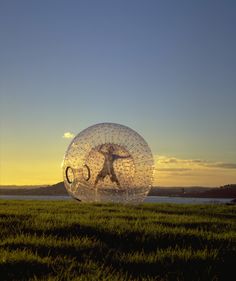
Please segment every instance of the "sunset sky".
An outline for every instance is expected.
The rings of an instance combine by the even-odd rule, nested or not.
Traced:
[[[150,146],[155,159],[155,185],[166,186],[186,186],[193,185],[216,186],[236,182],[236,0],[200,0],[196,1],[182,0],[102,0],[98,1],[20,0],[1,0],[0,5],[0,173],[0,185],[52,184],[62,180],[61,164],[63,155],[73,136],[90,125],[103,122],[119,123],[130,127],[143,136]]]

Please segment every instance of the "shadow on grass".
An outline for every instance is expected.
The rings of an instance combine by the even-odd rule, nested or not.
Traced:
[[[200,249],[204,248],[210,243],[210,248],[216,248],[220,249],[222,248],[227,249],[228,245],[228,240],[213,239],[212,236],[209,241],[207,237],[194,235],[192,234],[182,232],[178,233],[171,232],[162,234],[163,233],[150,233],[144,234],[141,232],[127,232],[123,231],[122,233],[114,232],[95,226],[94,227],[85,225],[77,224],[73,224],[73,225],[66,227],[43,230],[39,229],[35,230],[28,228],[22,229],[21,233],[40,236],[43,235],[48,236],[48,235],[57,237],[65,239],[65,238],[86,237],[92,238],[104,244],[109,248],[122,251],[139,251],[141,244],[143,250],[148,252],[157,249],[165,248],[170,247],[176,247],[176,246],[185,248]],[[173,226],[172,224],[169,226]]]
[[[27,279],[36,275],[39,277],[44,275],[50,273],[50,268],[45,264],[40,263],[35,261],[31,262],[23,261],[19,261],[15,262],[7,262],[3,264],[0,264],[0,272],[1,280],[7,281],[12,280],[27,280]]]
[[[102,267],[113,268],[116,272],[121,270],[129,276],[130,276],[131,280],[136,278],[141,280],[146,277],[155,277],[166,278],[166,280],[232,280],[232,270],[234,267],[234,252],[232,251],[221,257],[223,260],[217,260],[210,257],[203,259],[197,257],[192,259],[187,260],[177,256],[173,257],[163,257],[156,261],[152,262],[145,261],[145,259],[140,261],[133,261],[121,259],[119,257],[119,253],[122,254],[123,252],[114,248],[112,249],[105,246],[99,247],[93,247],[85,249],[81,249],[70,247],[49,247],[40,245],[36,246],[25,243],[15,243],[12,245],[6,245],[10,251],[26,249],[40,256],[50,256],[56,261],[55,265],[47,265],[35,262],[23,262],[7,263],[0,265],[1,279],[2,280],[21,280],[21,276],[25,280],[30,277],[35,276],[39,277],[43,275],[44,277],[49,274],[53,274],[57,275],[59,271],[67,271],[70,264],[71,260],[76,260],[77,268],[73,267],[73,274],[77,276],[88,273],[83,269],[81,272],[81,269],[88,259],[96,263],[100,263]],[[65,259],[65,264],[60,261]]]
[[[228,259],[222,263],[218,261],[217,262],[211,259],[204,260],[200,259],[192,259],[188,261],[182,259],[177,257],[176,256],[174,260],[168,257],[164,259],[160,262],[152,262],[148,263],[144,261],[138,262],[130,262],[128,261],[122,262],[119,260],[111,259],[109,263],[116,269],[122,268],[125,271],[129,273],[132,277],[142,279],[142,277],[155,277],[164,278],[168,280],[228,280],[232,280],[233,266],[234,266],[233,257],[228,257]]]
[[[47,257],[49,256],[55,258],[59,256],[66,256],[76,258],[77,261],[83,261],[84,257],[88,256],[93,252],[102,255],[101,251],[101,247],[97,246],[97,245],[93,247],[81,247],[81,248],[70,246],[59,246],[61,245],[56,246],[36,245],[29,243],[13,242],[15,243],[7,243],[3,246],[0,247],[0,249],[2,248],[6,250],[9,250],[10,252],[18,250],[22,250],[22,251],[26,249],[33,253],[38,255],[40,257]]]

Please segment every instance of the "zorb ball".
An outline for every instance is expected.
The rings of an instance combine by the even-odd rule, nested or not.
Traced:
[[[125,126],[112,123],[101,123],[90,127],[79,133],[71,142],[65,154],[62,165],[64,182],[66,188],[68,192],[72,197],[81,201],[88,202],[142,202],[152,187],[154,163],[151,151],[145,140],[135,131]]]

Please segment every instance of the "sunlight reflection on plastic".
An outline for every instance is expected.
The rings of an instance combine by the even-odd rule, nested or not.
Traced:
[[[84,130],[73,139],[65,154],[62,166],[63,170],[64,183],[68,193],[74,198],[86,202],[142,202],[151,188],[153,177],[154,162],[150,148],[142,137],[132,129],[122,125],[111,123],[101,123],[90,127]]]

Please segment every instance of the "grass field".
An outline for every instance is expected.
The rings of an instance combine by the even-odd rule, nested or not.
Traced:
[[[82,204],[72,201],[8,201],[0,200],[0,280],[109,280],[113,281],[122,280],[235,280],[235,273],[236,247],[236,206],[209,205],[146,204],[138,205],[92,204]]]

